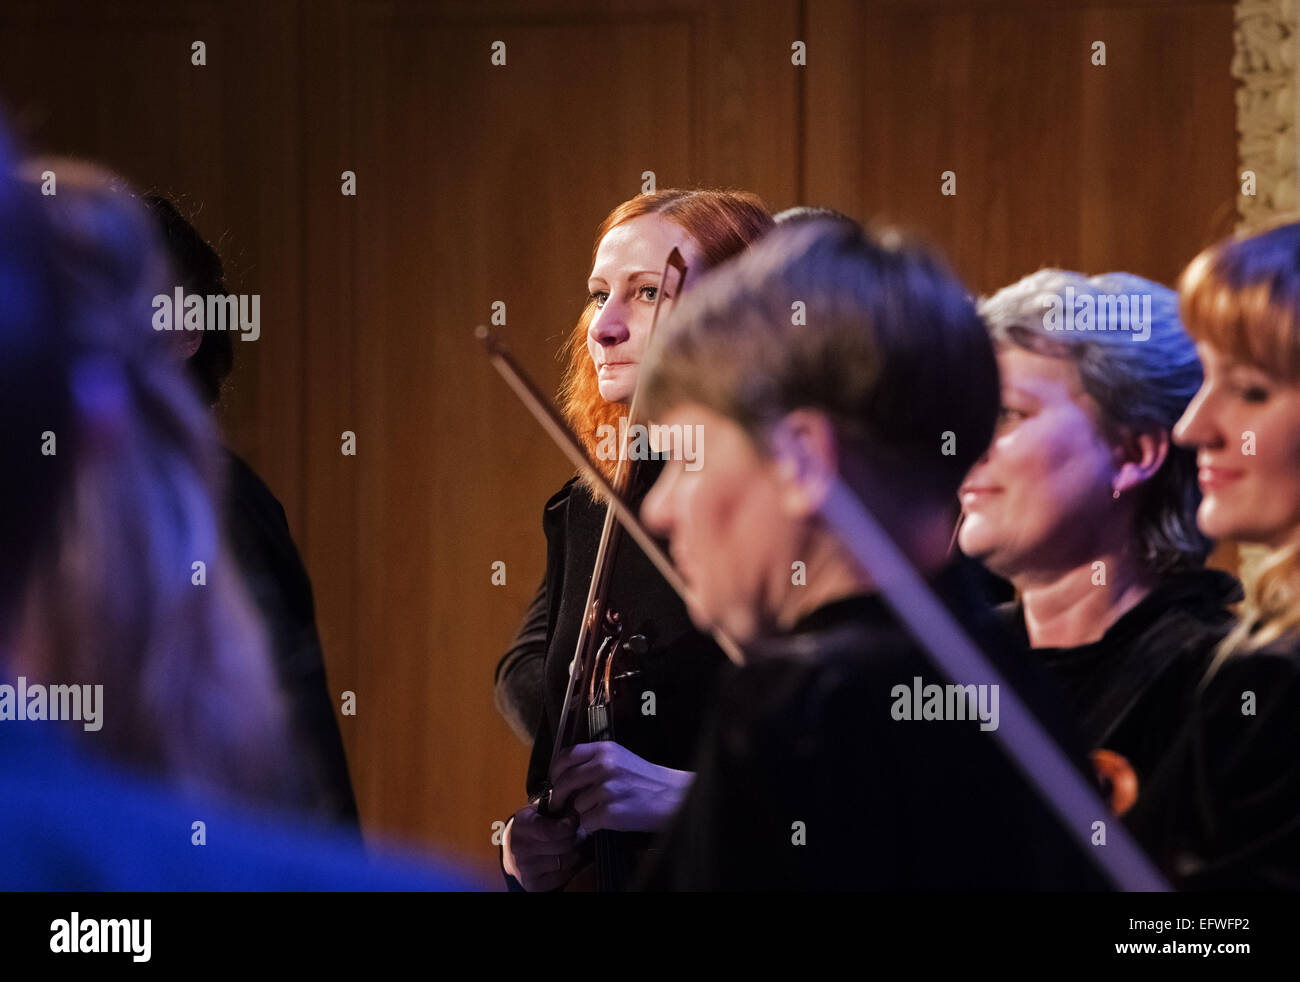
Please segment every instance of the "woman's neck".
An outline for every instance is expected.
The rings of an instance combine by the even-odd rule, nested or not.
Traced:
[[[1031,648],[1074,647],[1098,641],[1116,621],[1141,601],[1154,588],[1156,580],[1127,557],[1113,554],[1101,556],[1051,577],[1036,578],[1032,586],[1013,580],[1021,599],[1026,630]]]

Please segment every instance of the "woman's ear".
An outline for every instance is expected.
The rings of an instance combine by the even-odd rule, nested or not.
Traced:
[[[768,440],[775,464],[781,507],[790,517],[801,518],[810,517],[819,511],[838,472],[838,452],[834,427],[822,411],[811,409],[797,409],[787,414],[769,431]]]
[[[1139,485],[1154,476],[1167,458],[1171,446],[1169,431],[1158,427],[1144,427],[1125,431],[1116,450],[1117,471],[1113,484],[1114,490],[1123,493]]]

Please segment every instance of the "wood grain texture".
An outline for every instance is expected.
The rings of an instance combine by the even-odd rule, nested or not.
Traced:
[[[1236,181],[1233,88],[1227,74],[1232,55],[1232,4],[1094,3],[997,6],[958,2],[857,4],[843,0],[809,0],[807,198],[867,218],[899,223],[940,246],[972,289],[988,293],[1046,264],[1095,273],[1122,269],[1170,284],[1198,249],[1231,231]],[[1107,64],[1095,67],[1091,60],[1093,41],[1105,41]],[[956,196],[940,194],[943,172],[956,172]]]

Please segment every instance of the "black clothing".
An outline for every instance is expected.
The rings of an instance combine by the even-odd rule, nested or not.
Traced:
[[[674,768],[688,768],[696,743],[700,718],[712,702],[718,669],[726,658],[710,637],[694,629],[682,601],[629,537],[624,537],[614,565],[611,595],[622,619],[624,636],[645,635],[650,649],[644,675],[631,681],[631,710],[616,719],[615,740],[627,749],[652,762]],[[526,784],[528,794],[537,794],[547,779],[555,733],[567,686],[569,664],[573,660],[606,508],[573,478],[546,503],[542,521],[548,544],[545,592],[545,650],[533,641],[532,661],[543,661],[543,690],[534,692],[538,721]],[[516,653],[509,666],[504,658],[497,675],[512,681],[524,665],[518,653],[522,636],[539,637],[539,609],[535,602],[511,651]],[[661,461],[643,461],[638,467],[628,497],[638,507],[662,469]],[[655,693],[655,715],[641,715],[643,692]]]
[[[1235,618],[1228,606],[1243,599],[1239,582],[1227,572],[1200,568],[1170,576],[1112,624],[1096,642],[1068,648],[1033,648],[1032,657],[1060,687],[1087,747],[1112,750],[1127,759],[1137,775],[1139,797],[1158,764],[1170,750],[1187,719],[1189,703],[1212,658],[1216,646],[1231,628]],[[999,609],[1018,641],[1029,648],[1023,610],[1017,603]]]
[[[653,763],[677,769],[690,768],[703,719],[715,699],[719,669],[727,660],[712,638],[694,628],[684,604],[636,544],[624,535],[615,561],[610,595],[622,621],[624,638],[643,634],[650,650],[644,657],[624,663],[640,673],[616,684],[613,738],[629,751]],[[539,794],[547,782],[557,728],[585,606],[606,509],[574,477],[544,505],[543,526],[548,544],[546,576],[517,636],[497,670],[496,699],[508,719],[537,720],[526,782],[527,795]],[[639,462],[626,497],[638,507],[663,468],[662,460]],[[625,845],[643,846],[649,836],[615,833]],[[653,693],[653,714],[645,714],[646,693]]]
[[[497,667],[494,680],[494,698],[498,710],[522,742],[530,746],[541,722],[543,709],[543,670],[548,638],[548,604],[545,577],[538,587],[514,639]]]
[[[228,452],[228,498],[227,529],[236,560],[266,626],[270,650],[300,751],[306,755],[304,784],[314,789],[310,804],[323,820],[357,826],[359,819],[342,740],[326,680],[323,654],[316,626],[311,584],[292,539],[283,508],[271,491],[240,457]]]
[[[1196,699],[1173,749],[1143,795],[1142,790],[1128,823],[1143,841],[1154,843],[1153,856],[1179,888],[1189,890],[1300,890],[1300,704],[1300,645],[1292,638],[1250,653],[1230,656],[1213,670]]]
[[[864,596],[830,603],[802,619],[789,635],[750,649],[747,664],[728,675],[696,767],[697,777],[643,884],[649,889],[702,890],[1097,889],[1106,884],[1099,873],[979,721],[897,719],[893,714],[896,685],[911,688],[917,676],[928,684],[948,684],[878,596]],[[1080,747],[1044,708],[1044,692],[1021,651],[1010,657],[1010,645],[978,598],[969,568],[956,564],[931,581],[938,594],[1059,741],[1086,779],[1093,782]]]

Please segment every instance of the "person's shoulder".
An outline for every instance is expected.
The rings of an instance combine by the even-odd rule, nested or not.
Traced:
[[[1281,883],[1295,884],[1300,863],[1300,832],[1295,823],[1300,810],[1300,773],[1294,765],[1300,754],[1300,657],[1293,642],[1282,641],[1252,651],[1230,655],[1216,666],[1197,708],[1200,730],[1192,746],[1193,777],[1198,797],[1207,811],[1197,848],[1214,861],[1195,874],[1197,889],[1243,889],[1276,888]]]
[[[226,449],[226,487],[231,528],[237,547],[245,557],[255,547],[256,535],[273,542],[276,549],[294,550],[286,513],[282,504],[271,489],[249,464],[233,451]]]
[[[1235,622],[1232,606],[1243,598],[1241,585],[1236,578],[1221,570],[1204,568],[1175,574],[1153,590],[1147,602],[1155,606],[1151,621],[1145,632],[1148,637],[1159,637],[1162,647],[1197,650],[1216,645],[1229,631]]]
[[[575,475],[569,479],[555,492],[551,496],[546,502],[544,506],[544,511],[549,511],[554,508],[563,505],[573,493],[579,482],[579,476]]]
[[[850,723],[852,732],[862,731],[866,721],[888,719],[888,715],[869,711],[867,706],[888,698],[893,686],[916,668],[915,652],[893,637],[864,630],[855,626],[800,639],[790,639],[778,650],[769,649],[754,660],[732,671],[723,683],[718,709],[725,739],[733,746],[761,746],[765,751],[781,757],[833,737],[833,732]]]
[[[1300,696],[1300,642],[1292,638],[1269,644],[1256,649],[1226,655],[1215,668],[1208,681],[1209,685],[1221,690],[1234,688],[1243,684],[1260,686],[1276,696]]]
[[[1300,650],[1293,639],[1267,645],[1256,650],[1228,655],[1213,667],[1205,682],[1200,708],[1207,739],[1223,754],[1233,757],[1248,756],[1243,748],[1252,747],[1252,754],[1272,756],[1300,753]]]
[[[225,454],[230,492],[232,499],[237,502],[250,500],[265,504],[283,514],[283,507],[272,490],[250,465],[238,454],[227,448]]]
[[[1172,574],[1167,581],[1174,597],[1198,599],[1202,601],[1197,609],[1206,610],[1223,609],[1244,599],[1243,586],[1238,578],[1227,571],[1211,567],[1201,567]]]
[[[579,479],[576,474],[568,480],[555,492],[548,498],[544,505],[542,514],[543,526],[549,533],[553,530],[563,526],[566,520],[570,503],[579,495],[589,497],[579,484]]]

